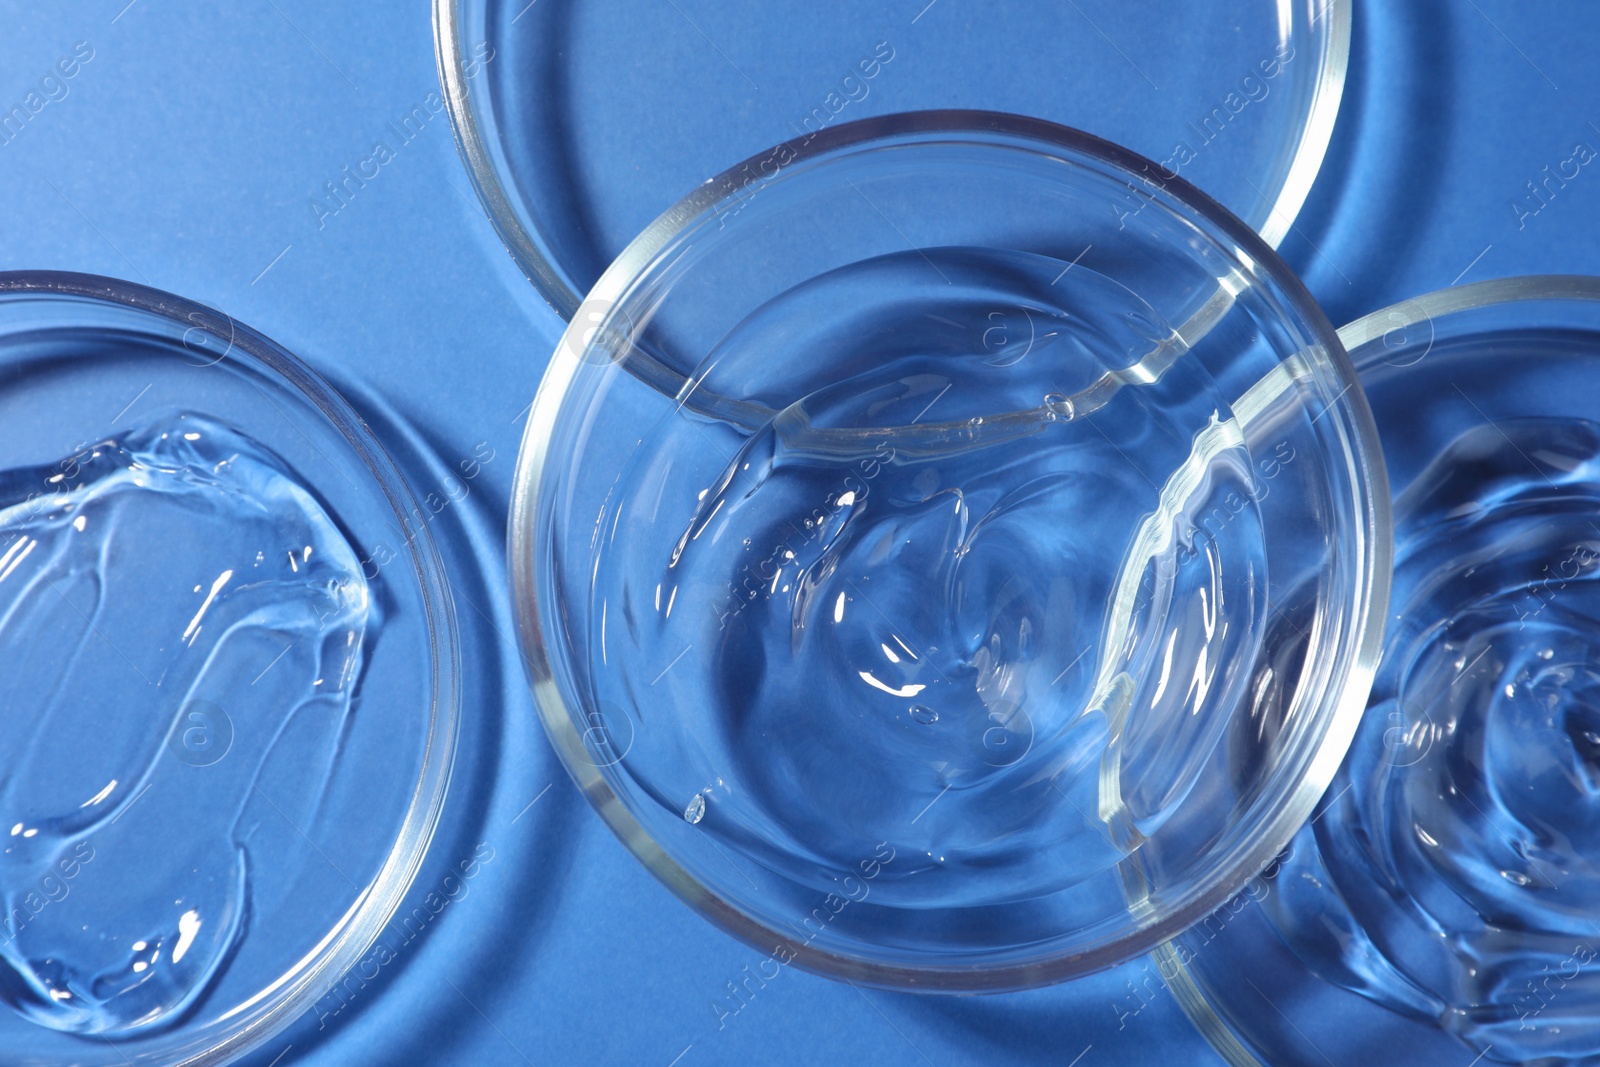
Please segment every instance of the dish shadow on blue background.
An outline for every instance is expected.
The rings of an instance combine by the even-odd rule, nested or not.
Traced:
[[[462,724],[449,795],[428,853],[404,902],[357,968],[255,1058],[298,1046],[303,1054],[344,1029],[360,1031],[399,995],[408,1001],[405,1030],[377,1023],[381,1044],[363,1043],[361,1058],[369,1063],[423,1055],[456,1043],[464,1031],[481,1026],[506,996],[515,994],[518,971],[536,965],[554,913],[552,898],[570,876],[582,802],[575,790],[549,787],[506,823],[496,821],[490,782],[553,782],[561,773],[553,752],[541,753],[533,767],[508,760],[505,739],[508,716],[525,713],[525,675],[496,566],[507,500],[483,475],[488,468],[479,452],[450,467],[437,457],[450,454],[447,444],[357,386],[336,383],[411,480],[423,522],[438,547],[450,579],[462,652]],[[430,999],[408,996],[404,983],[429,976],[429,949],[469,957],[477,968],[501,979],[467,994],[444,978],[444,994]],[[464,910],[472,894],[493,893],[520,921],[453,925],[450,942],[432,945],[452,909]],[[507,847],[513,838],[525,847]]]
[[[1362,4],[1353,23],[1350,67],[1340,113],[1325,161],[1306,204],[1280,251],[1318,296],[1335,327],[1392,301],[1396,286],[1417,263],[1431,213],[1441,210],[1442,199],[1427,195],[1439,160],[1448,158],[1458,134],[1451,104],[1458,92],[1460,57],[1453,45],[1459,8],[1441,0],[1412,0],[1406,4]]]

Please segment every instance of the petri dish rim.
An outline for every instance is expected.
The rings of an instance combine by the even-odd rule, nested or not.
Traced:
[[[564,322],[573,319],[584,298],[567,280],[559,266],[543,253],[519,217],[511,195],[497,173],[485,127],[472,100],[467,49],[471,45],[462,32],[463,0],[433,0],[435,56],[445,104],[458,150],[488,218],[521,271]],[[1345,85],[1349,63],[1353,0],[1326,0],[1311,24],[1327,19],[1309,113],[1280,188],[1275,192],[1258,233],[1275,250],[1291,230],[1318,173],[1330,144]],[[1288,0],[1279,0],[1279,7],[1296,26],[1302,17]]]
[[[443,564],[427,528],[417,528],[405,550],[425,608],[423,621],[432,661],[427,737],[420,759],[420,771],[394,842],[375,877],[312,952],[270,986],[211,1025],[230,1019],[223,1037],[203,1046],[173,1049],[172,1067],[208,1067],[233,1061],[269,1041],[327,993],[362,958],[396,912],[427,852],[448,789],[460,717],[460,651],[453,606]],[[417,504],[401,472],[358,414],[323,377],[275,342],[219,310],[148,286],[103,276],[67,271],[0,271],[0,326],[6,305],[22,301],[60,304],[60,320],[30,321],[26,331],[31,336],[80,325],[70,311],[72,304],[100,304],[152,317],[169,330],[176,325],[186,339],[192,330],[228,344],[215,363],[236,349],[267,368],[318,410],[349,444],[402,524]]]
[[[804,945],[738,909],[695,878],[656,841],[589,760],[551,667],[538,610],[541,587],[536,575],[537,505],[551,432],[572,378],[581,364],[591,327],[581,319],[568,324],[532,404],[519,453],[508,517],[508,550],[512,605],[536,710],[567,771],[614,834],[657,879],[714,925],[749,944],[784,942],[800,967],[834,978],[889,989],[942,993],[1000,992],[1035,987],[1095,972],[1153,951],[1224,904],[1276,857],[1311,814],[1351,744],[1377,667],[1387,612],[1392,564],[1390,496],[1376,425],[1345,349],[1314,298],[1259,234],[1180,177],[1163,178],[1160,190],[1220,230],[1283,286],[1286,298],[1316,335],[1339,375],[1352,383],[1333,403],[1344,408],[1354,445],[1345,462],[1368,461],[1353,479],[1368,523],[1359,581],[1364,593],[1353,616],[1349,672],[1328,713],[1328,724],[1314,752],[1307,754],[1304,774],[1264,823],[1255,841],[1204,891],[1129,935],[1080,953],[1034,962],[986,966],[905,966],[877,963]],[[1120,146],[1074,129],[1041,120],[989,112],[931,110],[860,120],[763,152],[702,185],[654,221],[612,262],[586,299],[605,309],[627,299],[636,278],[675,238],[704,220],[720,204],[743,195],[745,174],[783,148],[795,152],[783,172],[793,175],[805,162],[905,135],[995,134],[1025,138],[1112,165],[1135,177],[1160,166]],[[657,373],[674,374],[636,347],[621,361],[653,387],[663,387]],[[1225,286],[1210,303],[1228,296]]]
[[[1359,350],[1388,335],[1391,331],[1489,307],[1536,303],[1563,302],[1600,305],[1600,277],[1580,275],[1529,275],[1489,280],[1441,289],[1379,309],[1355,320],[1337,331],[1358,374],[1383,363],[1382,346],[1361,359]],[[1227,1020],[1227,1013],[1215,1006],[1202,984],[1172,944],[1162,944],[1151,953],[1167,982],[1186,1016],[1229,1067],[1267,1067]]]

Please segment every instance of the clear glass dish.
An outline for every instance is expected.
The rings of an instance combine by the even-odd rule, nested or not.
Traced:
[[[0,656],[5,659],[8,755],[0,772],[0,1064],[220,1064],[259,1046],[331,989],[367,951],[401,900],[427,848],[448,783],[458,720],[458,652],[452,608],[423,510],[365,424],[322,379],[270,341],[217,311],[145,287],[85,274],[0,273]]]
[[[814,135],[843,122],[915,110],[958,108],[1018,113],[1077,127],[1143,154],[1211,194],[1276,246],[1292,225],[1324,157],[1343,88],[1350,40],[1350,0],[1210,0],[1182,5],[1102,0],[1047,5],[1028,0],[917,0],[893,6],[786,1],[744,7],[685,0],[644,8],[618,0],[434,0],[437,59],[457,141],[487,212],[520,267],[564,320],[570,318],[607,264],[650,222],[695,185],[773,144]]]
[[[532,410],[514,488],[509,547],[516,609],[540,715],[568,769],[623,842],[678,895],[770,959],[881,986],[936,990],[1014,989],[1084,974],[1154,947],[1235,894],[1289,840],[1338,764],[1366,697],[1390,571],[1386,483],[1366,405],[1331,326],[1265,241],[1200,193],[1119,147],[1046,122],[982,113],[921,113],[841,126],[770,151],[706,184],[646,229],[601,278],[555,353]]]
[[[1600,425],[1593,420],[1600,379],[1600,279],[1528,276],[1444,290],[1372,314],[1340,330],[1372,403],[1394,488],[1396,549],[1390,627],[1371,700],[1349,754],[1310,823],[1246,892],[1156,954],[1162,976],[1224,1059],[1241,1067],[1405,1063],[1427,1067],[1481,1063],[1600,1063],[1600,999],[1594,981],[1600,894],[1595,885],[1596,769],[1600,764],[1600,603],[1594,591],[1600,549]]]

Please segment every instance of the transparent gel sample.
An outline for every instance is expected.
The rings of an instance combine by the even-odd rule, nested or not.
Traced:
[[[1045,898],[1088,915],[1123,907],[1118,868],[1182,801],[1218,745],[1230,704],[1240,698],[1260,640],[1265,553],[1252,464],[1226,398],[1172,327],[1131,291],[1089,269],[1041,255],[950,247],[878,257],[829,273],[774,298],[721,341],[690,381],[738,404],[789,399],[754,429],[678,408],[646,428],[611,491],[594,564],[589,637],[601,707],[625,708],[652,743],[634,745],[621,764],[662,804],[729,852],[827,894],[866,857],[892,852],[871,883],[873,904],[928,916],[929,929],[903,928],[907,945],[949,936],[947,911]]]
[[[1405,1015],[1437,1024],[1497,1063],[1594,1061],[1600,1052],[1600,726],[1600,423],[1574,418],[1501,418],[1463,433],[1438,455],[1397,501],[1395,598],[1383,665],[1355,746],[1329,792],[1333,798],[1312,828],[1303,831],[1263,906],[1286,943],[1320,976]]]
[[[800,967],[884,987],[968,992],[1026,988],[1091,973],[1161,943],[1278,851],[1313,804],[1353,729],[1379,642],[1367,623],[1386,587],[1389,518],[1370,420],[1326,322],[1262,242],[1184,187],[1149,182],[1141,164],[1081,135],[1011,115],[912,115],[812,145],[755,187],[722,178],[703,186],[639,239],[588,296],[548,368],[520,454],[509,545],[514,590],[539,712],[568,769],[623,842],[687,903],[763,952],[787,944]]]
[[[0,473],[0,675],[6,676],[5,716],[13,755],[0,771],[0,998],[39,1025],[83,1035],[117,1036],[169,1026],[204,998],[250,930],[253,893],[293,874],[352,720],[352,699],[378,620],[356,552],[318,501],[270,450],[241,434],[198,415],[180,413],[83,447],[55,464]]]

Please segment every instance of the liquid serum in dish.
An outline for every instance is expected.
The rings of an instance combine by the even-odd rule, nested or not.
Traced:
[[[1600,1063],[1600,423],[1525,417],[1477,427],[1454,441],[1397,501],[1395,582],[1389,635],[1371,703],[1322,813],[1297,839],[1275,892],[1262,901],[1283,940],[1319,975],[1402,1014],[1438,1025],[1497,1063]]]
[[[917,910],[1008,902],[1069,890],[1115,867],[1181,801],[1217,741],[1260,639],[1265,557],[1259,513],[1243,506],[1211,536],[1195,537],[1198,520],[1231,494],[1248,501],[1254,473],[1226,400],[1172,327],[1129,290],[1093,272],[1039,255],[952,247],[866,261],[820,277],[774,299],[728,335],[691,379],[742,412],[772,406],[750,427],[679,408],[648,429],[601,515],[590,616],[599,701],[636,713],[644,731],[668,714],[681,721],[621,761],[673,812],[742,853],[822,891],[884,841],[901,857],[873,883],[874,902]],[[1121,907],[1101,880],[1088,907]]]
[[[37,1024],[78,1034],[116,1036],[171,1024],[215,983],[249,928],[252,903],[296,862],[284,835],[315,834],[317,808],[349,721],[365,643],[374,639],[378,620],[357,556],[333,520],[277,457],[255,442],[204,417],[182,413],[90,446],[54,465],[0,472],[0,664],[10,753],[0,772],[0,999]]]

